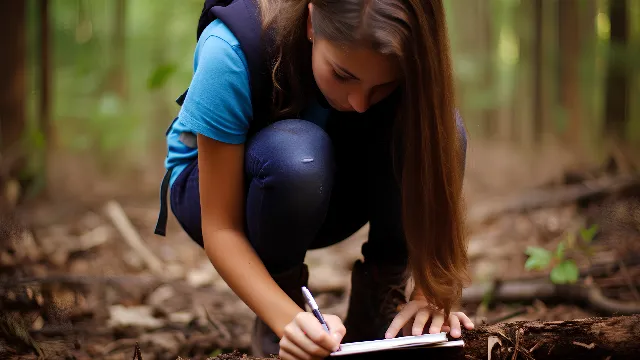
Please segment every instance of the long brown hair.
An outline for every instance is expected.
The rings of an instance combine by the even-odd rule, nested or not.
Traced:
[[[381,53],[396,56],[405,74],[402,99],[395,124],[402,140],[400,182],[402,193],[402,211],[404,232],[409,252],[410,271],[415,285],[432,304],[448,314],[459,299],[464,285],[469,281],[467,252],[463,223],[462,181],[464,169],[460,166],[464,156],[455,118],[454,88],[446,22],[442,0],[309,0],[313,5],[312,20],[314,35],[339,44],[364,44]],[[275,33],[276,54],[273,70],[275,104],[283,113],[299,111],[308,92],[309,80],[302,75],[310,72],[310,50],[306,35],[308,0],[262,0],[262,14],[265,28]],[[282,102],[286,98],[292,99],[287,103]]]

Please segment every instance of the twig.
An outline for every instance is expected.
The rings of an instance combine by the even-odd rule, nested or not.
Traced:
[[[640,295],[638,292],[634,281],[630,275],[624,261],[620,260],[619,263],[620,271],[627,282],[628,285],[630,290],[636,301],[640,301]]]
[[[514,352],[513,352],[511,360],[516,360],[520,345],[520,330],[519,328],[516,332],[516,339],[514,347]]]
[[[507,213],[525,212],[542,208],[560,206],[584,199],[607,193],[613,193],[623,191],[640,185],[640,177],[631,175],[621,175],[614,177],[605,177],[594,179],[586,180],[579,184],[569,185],[551,189],[540,188],[531,190],[526,193],[504,199],[498,199],[473,207],[469,212],[467,217],[470,224],[477,225],[484,223],[493,219],[500,215]]]
[[[542,340],[544,341],[540,341],[535,344],[530,350],[529,348],[529,353],[531,353],[537,349],[547,341]]]
[[[135,343],[135,344],[133,360],[143,360],[142,357],[140,348],[138,342]]]
[[[106,212],[122,236],[125,241],[132,249],[138,253],[151,271],[156,275],[163,276],[163,265],[161,260],[153,254],[145,244],[139,234],[133,226],[120,204],[114,201],[109,201],[105,208]]]
[[[209,322],[220,334],[225,342],[230,342],[231,340],[231,335],[224,325],[219,321],[210,315],[210,314],[205,306],[203,306],[206,315]]]
[[[125,338],[121,339],[119,339],[108,344],[104,347],[102,351],[103,355],[107,355],[120,348],[127,347],[129,347],[137,344],[137,340],[133,339]],[[135,357],[135,353],[134,351],[134,355]]]
[[[590,284],[587,289],[587,298],[590,304],[601,311],[622,315],[631,315],[640,313],[640,302],[628,302],[620,301],[608,298],[603,295],[599,287],[594,284]]]
[[[591,349],[595,348],[596,345],[593,342],[589,344],[582,343],[577,341],[573,341],[573,343],[574,345],[583,347],[587,349]]]

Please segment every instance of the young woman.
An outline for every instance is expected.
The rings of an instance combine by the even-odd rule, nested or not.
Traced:
[[[234,0],[228,6],[214,7],[215,20],[203,25],[195,53],[195,72],[180,113],[168,131],[167,183],[171,190],[171,209],[186,232],[203,247],[215,268],[232,289],[257,315],[252,344],[255,355],[278,354],[284,359],[322,358],[337,349],[340,343],[446,331],[459,338],[462,328],[473,329],[473,324],[463,313],[452,311],[468,278],[466,247],[463,228],[462,187],[466,147],[465,129],[455,110],[451,63],[442,0]],[[370,234],[362,250],[365,259],[354,264],[348,314],[344,323],[335,315],[323,314],[332,332],[328,335],[311,313],[305,312],[301,286],[307,283],[308,273],[303,261],[307,250],[338,243],[369,222]],[[259,72],[253,52],[265,46],[266,72]],[[407,280],[414,284],[408,299],[404,297]],[[265,73],[268,85],[254,81]],[[257,105],[266,100],[268,110]]]

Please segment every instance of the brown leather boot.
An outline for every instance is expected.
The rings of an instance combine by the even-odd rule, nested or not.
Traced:
[[[402,305],[406,304],[405,290],[406,282],[406,267],[390,266],[386,265],[382,266],[372,263],[363,262],[359,260],[354,265],[352,275],[352,285],[347,315],[344,323],[347,331],[342,343],[384,339],[385,332]]]
[[[305,301],[301,289],[302,286],[307,286],[309,273],[306,264],[302,265],[283,273],[272,276],[281,289],[299,306],[305,310]],[[267,358],[271,355],[279,355],[279,338],[263,321],[256,317],[252,333],[251,350],[253,356]]]

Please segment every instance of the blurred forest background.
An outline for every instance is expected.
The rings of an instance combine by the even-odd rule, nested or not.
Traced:
[[[41,193],[47,178],[54,194],[69,188],[84,194],[99,192],[95,180],[119,185],[105,188],[122,190],[123,180],[127,186],[140,185],[139,191],[154,192],[160,180],[165,149],[164,131],[178,110],[174,100],[188,85],[192,74],[195,28],[203,0],[26,0],[1,2],[2,47],[4,56],[0,60],[4,85],[1,90],[0,121],[2,168],[0,178],[14,198],[19,187],[28,195]],[[640,139],[640,103],[632,100],[640,98],[640,0],[446,0],[458,91],[458,101],[473,142],[509,143],[519,150],[534,152],[551,143],[584,161],[600,161],[611,152],[611,143],[632,158]]]
[[[174,101],[190,85],[197,26],[204,0],[0,0],[0,79],[4,80],[0,92],[0,309],[14,309],[11,318],[0,312],[0,358],[7,349],[16,354],[38,354],[58,351],[60,339],[77,359],[123,359],[139,341],[147,360],[190,356],[195,360],[233,348],[247,350],[254,316],[219,276],[200,247],[190,240],[171,216],[166,238],[152,234],[159,210],[158,196],[166,151],[165,130],[180,109]],[[600,315],[640,313],[640,118],[640,0],[446,0],[459,106],[470,135],[464,191],[468,202],[469,254],[474,284],[463,293],[463,310],[479,323],[495,324],[519,320],[568,320]],[[342,316],[346,313],[351,269],[367,236],[367,225],[342,243],[307,253],[311,276],[309,285],[323,310]],[[614,324],[609,337],[600,331],[596,343],[633,331]],[[3,345],[3,328],[18,334]],[[520,347],[534,351],[540,344],[535,340]],[[535,350],[550,354],[558,339],[554,336],[549,348]],[[606,349],[628,349],[616,344]],[[476,348],[487,350],[486,340]],[[33,277],[33,282],[18,280]]]

